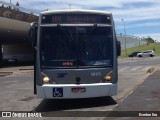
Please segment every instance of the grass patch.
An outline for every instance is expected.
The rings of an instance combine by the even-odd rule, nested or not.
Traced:
[[[131,48],[128,48],[127,51],[127,56],[132,53],[138,51],[143,52],[141,51],[152,50],[154,49],[157,56],[160,56],[160,43],[152,43],[151,45],[151,43],[148,45],[146,44]],[[124,49],[121,53],[121,57],[126,57],[126,54]]]

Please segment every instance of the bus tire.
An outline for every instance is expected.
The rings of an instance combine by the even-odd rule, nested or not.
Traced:
[[[151,54],[148,56],[153,57],[153,55]]]
[[[143,56],[141,55],[137,56],[140,58]]]

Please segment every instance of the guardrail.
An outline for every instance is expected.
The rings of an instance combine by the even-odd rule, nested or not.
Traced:
[[[2,17],[18,20],[28,22],[34,22],[38,21],[38,16],[32,14],[26,13],[18,10],[2,7],[0,7],[0,17]]]
[[[39,13],[39,11],[25,8],[15,5],[2,1],[0,1],[1,7],[3,7],[3,6],[8,8],[11,9],[19,10],[26,13],[38,15]]]
[[[0,7],[0,17],[4,17],[17,20],[28,22],[37,22],[38,20],[37,12],[38,14],[38,12],[33,11],[29,9],[24,8],[14,5],[1,1],[0,2],[1,6]]]

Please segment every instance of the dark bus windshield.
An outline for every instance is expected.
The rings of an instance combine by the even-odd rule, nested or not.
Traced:
[[[85,67],[89,67],[108,66],[112,66],[113,52],[112,28],[113,27],[100,27],[96,25],[92,26],[82,26],[78,27],[72,26],[60,26],[60,25],[56,27],[48,27],[50,26],[45,27],[41,27],[40,39],[41,49],[41,66],[46,67],[52,67],[50,68],[57,67],[55,68],[60,67],[60,68],[65,67],[72,67],[76,68]]]

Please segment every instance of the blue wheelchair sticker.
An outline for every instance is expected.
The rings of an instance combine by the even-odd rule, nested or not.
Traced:
[[[53,97],[63,97],[63,88],[57,87],[59,88],[53,88]]]

